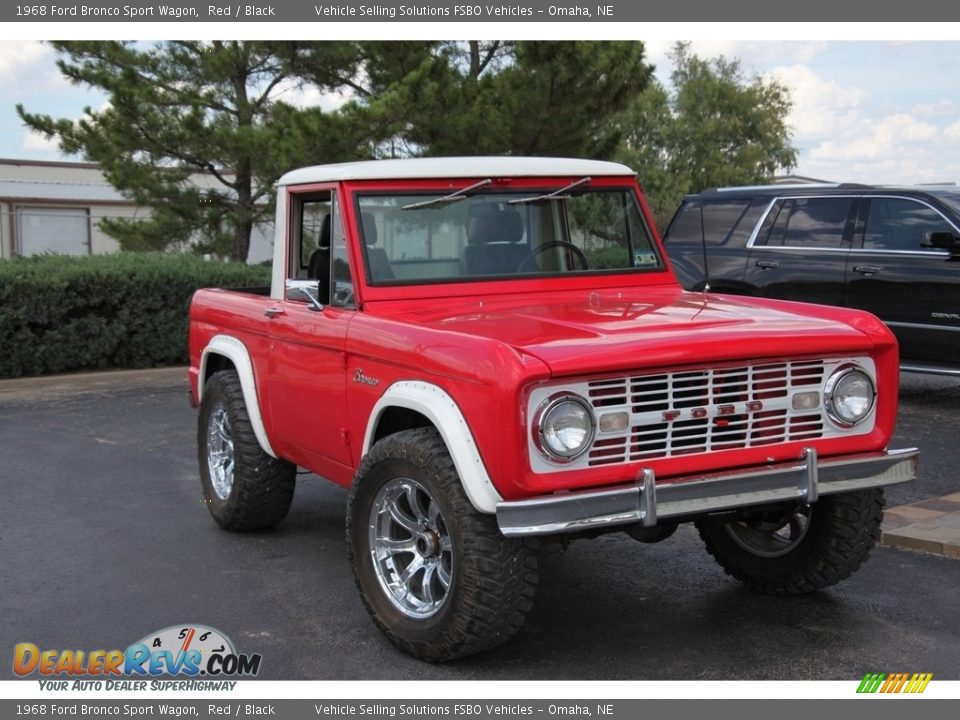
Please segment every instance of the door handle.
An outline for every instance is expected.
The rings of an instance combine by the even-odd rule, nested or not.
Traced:
[[[780,267],[780,263],[776,261],[764,260],[759,260],[755,263],[758,268],[764,269],[776,269]]]
[[[267,317],[272,319],[279,315],[284,314],[285,310],[281,307],[272,307],[265,310],[264,313]]]
[[[855,272],[865,276],[870,276],[878,273],[882,271],[883,267],[871,266],[866,266],[858,265],[853,268]]]

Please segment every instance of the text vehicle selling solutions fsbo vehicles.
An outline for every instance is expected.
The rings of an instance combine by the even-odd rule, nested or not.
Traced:
[[[375,622],[399,648],[422,659],[447,660],[490,648],[516,634],[533,602],[541,543],[622,530],[643,543],[666,539],[681,522],[694,521],[708,550],[731,576],[766,594],[804,593],[830,586],[856,571],[879,535],[885,486],[915,477],[917,451],[888,449],[897,409],[898,356],[896,340],[875,316],[854,310],[683,291],[667,263],[632,170],[621,165],[586,160],[480,157],[371,161],[299,169],[280,179],[272,286],[245,291],[201,290],[192,299],[190,334],[192,400],[199,406],[199,465],[205,497],[215,521],[231,531],[268,527],[281,521],[291,504],[298,465],[349,488],[347,546],[361,596]]]

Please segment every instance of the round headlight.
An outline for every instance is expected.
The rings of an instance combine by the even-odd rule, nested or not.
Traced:
[[[866,418],[873,408],[875,396],[875,387],[869,375],[857,368],[847,367],[839,370],[829,379],[825,388],[826,404],[829,415],[834,422],[844,427],[851,427],[858,424]]]
[[[551,397],[543,406],[538,415],[536,430],[538,445],[552,459],[567,462],[576,458],[588,449],[593,440],[595,429],[593,413],[586,401],[576,395],[562,394]]]

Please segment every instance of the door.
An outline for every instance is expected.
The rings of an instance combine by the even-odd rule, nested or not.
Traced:
[[[856,218],[856,199],[849,196],[779,198],[774,201],[749,244],[750,250],[744,274],[744,284],[758,296],[839,306],[843,306],[845,261],[850,245]]]
[[[949,252],[931,247],[931,234],[940,232],[960,235],[959,231],[933,206],[916,198],[875,196],[864,199],[863,228],[847,260],[847,303],[849,307],[867,310],[876,315],[888,325],[900,341],[901,360],[907,365],[912,361],[937,364],[960,365],[960,261]]]
[[[340,293],[329,293],[331,266],[344,258],[331,262],[331,245],[345,252],[343,224],[335,192],[327,190],[308,193],[292,193],[290,199],[290,224],[287,279],[300,288],[311,279],[316,282],[313,293],[323,284],[326,294],[311,301],[301,289],[287,289],[286,298],[268,309],[270,339],[269,402],[273,427],[290,456],[306,467],[322,468],[326,460],[349,465],[350,455],[346,440],[346,367],[345,342],[348,326],[353,316],[352,293],[345,288],[342,273],[334,279]]]
[[[70,255],[90,255],[90,219],[88,210],[80,208],[19,207],[16,211],[19,254],[23,256],[51,253]]]

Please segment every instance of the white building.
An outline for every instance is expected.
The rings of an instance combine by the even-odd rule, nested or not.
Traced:
[[[149,216],[150,211],[126,199],[107,182],[97,165],[88,163],[0,159],[0,258],[50,253],[81,255],[110,253],[120,250],[117,242],[102,231],[99,222],[105,218],[132,218]],[[267,224],[254,228],[248,260],[250,264],[272,259],[274,225]],[[211,176],[199,174],[193,177],[196,185],[214,187],[217,181]]]

